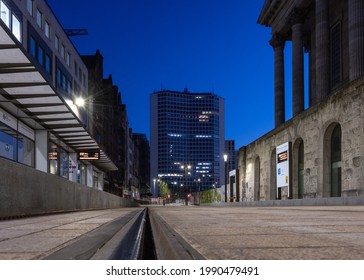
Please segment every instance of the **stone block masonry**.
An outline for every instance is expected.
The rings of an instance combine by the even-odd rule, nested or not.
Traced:
[[[354,196],[364,196],[364,78],[360,78],[335,90],[332,94],[322,101],[296,116],[245,147],[240,148],[239,157],[240,178],[242,185],[242,195],[243,201],[272,200],[276,199],[276,177],[275,148],[285,142],[292,142],[292,166],[291,170],[292,182],[292,198],[316,198],[330,197],[331,173],[332,164],[331,159],[331,136],[334,128],[339,124],[341,131],[341,149],[340,176],[341,192],[339,196],[345,197]],[[298,145],[303,142],[303,194],[299,197],[298,174]],[[282,193],[282,198],[285,198],[285,193]]]

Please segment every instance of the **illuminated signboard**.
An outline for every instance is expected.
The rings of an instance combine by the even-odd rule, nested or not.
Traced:
[[[48,155],[48,159],[51,160],[58,160],[58,152],[49,152]]]
[[[98,150],[95,150],[91,151],[87,151],[79,152],[78,155],[78,159],[81,160],[99,160],[100,158],[100,151]]]
[[[277,168],[277,192],[279,188],[287,187],[287,193],[289,198],[290,194],[290,167],[289,156],[290,150],[289,148],[290,144],[291,143],[287,142],[276,148],[277,156],[276,162]]]
[[[280,163],[288,160],[288,151],[285,151],[277,155],[277,162]]]

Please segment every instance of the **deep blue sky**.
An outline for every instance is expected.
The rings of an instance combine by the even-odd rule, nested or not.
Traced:
[[[108,0],[99,1],[47,0],[64,28],[87,28],[89,36],[73,37],[73,41],[80,54],[93,54],[99,48],[104,57],[104,76],[112,74],[114,84],[118,86],[124,103],[127,107],[129,122],[134,132],[145,133],[149,136],[149,98],[151,93],[163,89],[182,91],[186,88],[191,92],[213,92],[225,99],[225,115],[226,139],[234,139],[238,148],[251,142],[272,129],[274,125],[273,51],[268,42],[271,37],[269,28],[258,25],[257,20],[265,0],[246,1],[242,0]]]

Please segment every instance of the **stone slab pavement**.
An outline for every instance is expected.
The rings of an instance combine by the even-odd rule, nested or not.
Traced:
[[[77,254],[88,254],[86,257],[93,253],[91,249],[97,250],[99,245],[110,239],[113,235],[118,230],[138,212],[143,210],[140,208],[121,208],[119,209],[98,210],[66,213],[31,217],[11,220],[0,220],[0,260],[9,260],[14,259],[23,260],[42,259],[68,246],[71,250],[66,250],[70,258],[77,258]],[[82,248],[75,244],[82,239]],[[93,234],[88,239],[82,237]],[[86,250],[86,252],[81,251]]]
[[[172,207],[168,206],[162,207],[151,207],[152,211],[158,215],[195,249],[207,259],[235,260],[240,259],[263,260],[309,260],[322,259],[326,260],[347,259],[364,260],[364,205],[356,206],[312,206],[290,207],[206,207],[188,206]]]

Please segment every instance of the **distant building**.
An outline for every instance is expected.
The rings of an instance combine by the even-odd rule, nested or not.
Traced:
[[[228,156],[227,161],[228,172],[229,171],[236,169],[236,166],[237,152],[235,149],[235,141],[233,140],[225,140],[225,152]]]
[[[172,191],[172,196],[183,198],[187,193],[214,188],[220,185],[224,178],[224,162],[223,158],[224,150],[224,99],[212,93],[191,93],[186,90],[184,92],[172,91],[160,91],[151,95],[151,185],[154,189],[154,184],[158,185],[158,180],[166,182]]]
[[[141,197],[146,196],[151,191],[150,186],[150,149],[149,142],[145,134],[137,133],[132,134],[134,146],[134,150],[137,151],[138,159],[139,160],[135,161],[139,163],[136,167],[136,172],[139,182],[139,193]]]
[[[89,116],[89,128],[91,133],[99,144],[110,156],[113,161],[117,166],[118,170],[107,172],[104,179],[105,181],[104,190],[111,193],[121,196],[128,195],[131,190],[128,177],[130,167],[128,161],[133,161],[132,154],[128,153],[131,140],[129,133],[128,120],[127,116],[126,105],[122,104],[121,95],[117,87],[113,83],[111,75],[104,79],[103,62],[103,57],[98,49],[94,55],[85,55],[81,57],[87,67],[89,79],[88,78],[89,95],[87,105]]]
[[[266,0],[258,20],[259,24],[270,27],[272,35],[270,43],[273,47],[274,63],[275,129],[245,147],[241,148],[239,154],[239,165],[243,199],[248,200],[301,199],[310,198],[355,197],[364,195],[364,113],[364,4],[362,0],[304,1],[293,0],[273,1]],[[285,121],[285,85],[284,50],[288,41],[292,41],[292,75],[293,119]],[[307,87],[309,106],[305,110],[304,101],[305,86]],[[304,68],[304,55],[308,57],[308,68]]]

